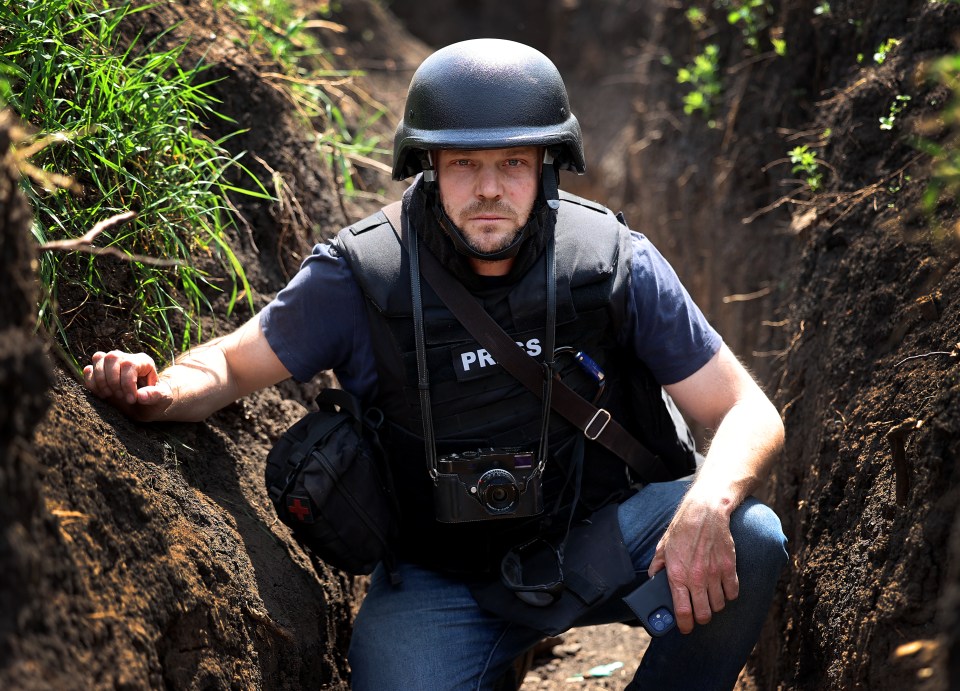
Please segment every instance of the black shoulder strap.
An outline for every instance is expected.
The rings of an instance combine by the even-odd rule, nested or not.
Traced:
[[[542,369],[531,356],[519,348],[467,290],[447,272],[428,250],[420,255],[420,271],[436,293],[469,332],[496,357],[498,363],[538,397],[542,396]],[[554,383],[552,406],[558,413],[581,430],[588,439],[598,442],[626,462],[645,482],[664,481],[672,478],[661,460],[628,433],[605,409],[597,408],[558,379]],[[384,208],[383,213],[397,231],[402,228],[401,204],[397,202]]]

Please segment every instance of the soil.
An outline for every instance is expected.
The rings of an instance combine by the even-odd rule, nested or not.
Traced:
[[[388,107],[378,132],[389,143],[410,74],[434,44],[485,34],[526,40],[551,55],[567,79],[572,105],[583,125],[590,173],[561,185],[621,210],[664,251],[707,315],[777,403],[788,429],[784,457],[761,492],[782,517],[792,556],[765,632],[738,684],[741,689],[946,689],[960,686],[960,517],[956,460],[960,451],[960,258],[957,203],[947,194],[928,212],[920,204],[933,175],[931,159],[911,143],[916,133],[939,146],[953,142],[957,118],[945,109],[953,94],[923,75],[931,60],[955,52],[960,10],[954,2],[841,0],[819,15],[808,0],[782,0],[770,17],[789,47],[784,60],[767,45],[752,53],[713,2],[701,2],[709,22],[694,28],[678,2],[617,0],[393,3],[354,0],[326,15],[304,2],[309,17],[341,23],[345,32],[316,28],[332,55],[367,75],[339,88],[348,119],[373,99]],[[7,689],[172,688],[349,688],[345,650],[365,582],[332,570],[301,549],[274,516],[261,484],[265,452],[324,381],[276,387],[232,404],[203,424],[140,425],[86,394],[50,342],[34,331],[35,278],[27,206],[17,191],[15,160],[6,152],[0,172],[0,259],[8,273],[0,291],[0,682]],[[131,41],[189,42],[183,60],[211,62],[214,94],[246,133],[229,141],[269,187],[283,180],[282,204],[236,201],[247,222],[236,241],[259,309],[285,282],[314,242],[398,194],[380,165],[358,166],[354,182],[365,194],[346,199],[287,98],[267,76],[275,66],[252,52],[219,2],[150,5],[124,29]],[[623,688],[648,639],[642,629],[613,625],[570,632],[541,646],[522,684],[524,689]],[[684,114],[675,69],[691,61],[708,39],[721,46],[724,95],[713,125]],[[131,322],[68,291],[59,308],[71,311],[70,342],[84,355],[130,342]],[[797,179],[785,152],[803,143],[818,151],[824,185],[814,192]],[[231,315],[217,299],[209,333],[224,332],[251,315]],[[911,97],[890,131],[878,127],[898,94]],[[871,55],[890,37],[901,41],[880,64]],[[618,663],[611,676],[576,678],[599,666]],[[107,259],[101,268],[126,281],[124,264]],[[0,153],[19,131],[0,123]],[[229,125],[210,122],[215,139]]]

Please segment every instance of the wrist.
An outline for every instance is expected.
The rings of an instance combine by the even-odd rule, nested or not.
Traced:
[[[728,519],[739,504],[740,500],[735,492],[729,490],[719,491],[716,486],[711,486],[698,480],[691,487],[683,501],[686,504],[695,505],[704,510],[721,515]]]

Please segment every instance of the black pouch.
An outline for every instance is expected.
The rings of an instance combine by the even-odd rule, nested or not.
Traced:
[[[621,532],[617,515],[618,504],[610,504],[572,527],[566,540],[561,564],[556,551],[564,541],[562,535],[554,541],[540,540],[521,546],[505,556],[500,580],[471,584],[471,592],[480,607],[504,619],[535,629],[548,636],[560,634],[575,625],[635,581],[636,575]],[[541,583],[540,588],[516,589],[516,585]],[[530,604],[538,600],[550,603]]]
[[[353,575],[370,574],[379,562],[389,557],[391,546],[399,530],[399,515],[387,460],[376,434],[383,416],[374,408],[361,417],[356,400],[341,389],[324,389],[316,399],[319,410],[309,413],[283,434],[268,455],[265,473],[266,486],[279,518],[293,530],[295,537],[326,563]]]

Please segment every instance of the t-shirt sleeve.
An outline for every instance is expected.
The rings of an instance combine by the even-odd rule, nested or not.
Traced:
[[[681,283],[673,268],[646,237],[636,232],[631,232],[632,253],[626,315],[620,341],[648,366],[661,385],[676,383],[695,373],[713,357],[722,345],[722,339],[709,323]]]
[[[345,260],[331,251],[330,244],[317,244],[295,276],[260,313],[260,325],[269,344],[283,364],[298,381],[308,381],[323,370],[333,370],[344,389],[363,399],[367,399],[375,384],[376,377],[363,295]]]

